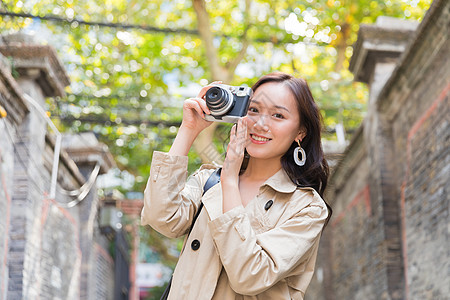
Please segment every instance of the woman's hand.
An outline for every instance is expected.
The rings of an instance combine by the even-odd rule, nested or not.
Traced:
[[[182,127],[189,129],[197,135],[204,129],[211,125],[212,122],[205,120],[205,113],[209,114],[210,113],[209,109],[206,105],[205,99],[200,98],[189,98],[184,101],[183,106],[183,118],[181,126]]]
[[[244,151],[248,141],[247,138],[247,120],[245,116],[239,120],[232,128],[230,136],[230,141],[228,145],[225,161],[224,161],[221,173],[221,179],[223,203],[222,202],[223,214],[238,206],[242,205],[242,201],[239,189],[239,172],[244,156]]]
[[[191,130],[198,134],[203,130],[212,124],[212,122],[205,120],[205,113],[210,115],[210,111],[206,104],[204,97],[206,93],[212,86],[212,84],[221,83],[221,82],[216,81],[202,88],[197,96],[198,97],[188,99],[184,101],[183,108],[183,120],[181,126],[182,126]]]
[[[246,117],[239,119],[238,123],[233,126],[231,130],[230,137],[230,141],[227,148],[226,157],[223,166],[221,174],[222,182],[227,183],[231,183],[235,184],[238,183],[239,173],[244,156],[245,148],[248,142],[247,133],[247,118]]]
[[[206,102],[203,98],[211,85],[209,85],[202,88],[196,98],[191,98],[184,101],[183,106],[183,117],[182,122],[175,139],[169,152],[172,155],[179,155],[183,156],[187,155],[194,141],[200,132],[212,124],[212,122],[205,120],[205,113],[210,114],[210,111],[206,104]],[[219,83],[218,81],[213,83]]]

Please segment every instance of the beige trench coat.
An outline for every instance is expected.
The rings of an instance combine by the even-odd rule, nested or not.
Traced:
[[[179,237],[187,233],[201,200],[204,206],[187,240],[174,272],[169,299],[293,299],[303,299],[305,291],[313,276],[320,236],[328,213],[326,205],[319,195],[312,188],[297,188],[282,169],[272,176],[260,187],[258,195],[245,207],[240,206],[222,214],[222,195],[220,183],[215,185],[202,196],[202,189],[209,176],[214,170],[214,166],[204,165],[186,181],[188,160],[187,156],[172,156],[165,153],[154,151],[149,179],[144,196],[144,207],[141,215],[142,225],[148,224],[161,233],[169,237]],[[269,208],[270,199],[273,203]]]

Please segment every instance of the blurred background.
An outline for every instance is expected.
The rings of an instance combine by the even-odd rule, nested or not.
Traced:
[[[71,242],[84,252],[83,243],[94,243],[94,252],[102,255],[108,268],[101,271],[97,260],[79,257],[80,273],[65,274],[72,281],[78,281],[76,291],[63,288],[64,284],[49,285],[49,289],[59,289],[63,298],[92,298],[96,289],[89,286],[89,263],[97,261],[97,274],[110,271],[110,287],[117,285],[116,251],[124,250],[125,268],[132,268],[126,280],[131,282],[124,293],[106,294],[97,293],[96,299],[157,299],[176,262],[183,241],[169,241],[150,228],[139,226],[139,215],[153,150],[168,151],[180,125],[183,100],[196,95],[201,87],[218,79],[228,84],[250,86],[261,76],[273,71],[283,71],[306,79],[321,110],[324,123],[323,143],[330,166],[338,168],[344,158],[352,154],[348,147],[361,136],[365,136],[367,147],[378,144],[376,138],[385,133],[363,123],[370,115],[371,98],[376,99],[408,44],[413,44],[416,30],[432,4],[432,0],[329,0],[277,1],[251,0],[225,1],[189,0],[170,1],[136,0],[42,1],[0,0],[0,45],[5,71],[3,86],[21,89],[33,98],[41,98],[40,105],[52,126],[43,125],[50,158],[59,143],[50,137],[57,131],[63,135],[62,148],[78,166],[82,176],[78,181],[66,179],[66,188],[81,189],[92,178],[96,188],[86,189],[91,200],[82,202],[69,197],[61,204],[56,200],[61,194],[61,175],[57,176],[56,195],[51,196],[49,183],[29,180],[44,201],[37,206],[47,214],[49,207],[58,207],[63,214],[74,214],[73,208],[89,202],[87,225],[83,230],[82,208],[72,217],[80,232],[79,240]],[[55,292],[43,293],[45,284],[29,282],[24,273],[27,269],[26,245],[45,245],[45,237],[30,243],[31,228],[20,237],[12,235],[15,227],[28,226],[38,217],[42,229],[48,225],[41,215],[26,217],[21,225],[13,225],[14,211],[24,206],[14,204],[17,187],[17,166],[39,170],[47,160],[33,157],[34,150],[31,126],[28,134],[7,119],[13,115],[7,104],[0,102],[5,113],[2,137],[3,162],[11,160],[3,165],[5,214],[12,216],[4,220],[4,258],[1,299],[29,298],[35,293],[45,299],[57,297]],[[193,171],[203,163],[222,162],[230,125],[216,122],[195,144],[189,155],[189,172]],[[364,185],[348,198],[352,205],[337,203],[336,217],[344,218],[339,212],[379,195]],[[17,270],[20,274],[15,280],[10,252],[15,241],[22,241],[23,251]],[[31,79],[29,69],[36,69],[35,57],[44,57],[50,64],[31,80],[35,85],[32,89],[24,78]],[[401,299],[405,297],[404,282],[396,283],[403,288],[388,288],[382,299]],[[397,229],[406,227],[402,218],[404,201],[399,201],[395,212]],[[347,299],[330,290],[328,296],[321,292],[312,293],[309,299]],[[443,1],[435,1],[436,11],[443,10],[448,24],[448,5]],[[33,48],[24,53],[27,44],[52,48],[44,54]],[[405,257],[405,242],[398,240],[404,233],[397,233],[398,252]],[[64,269],[60,266],[49,273],[57,283]],[[319,282],[325,277],[332,286],[333,280],[319,267]],[[448,30],[443,36],[444,44],[435,44],[437,51],[448,44]],[[363,208],[375,219],[376,204]],[[362,24],[382,30],[376,33],[361,30]],[[373,69],[377,62],[391,65],[386,69]],[[332,181],[338,187],[348,174]],[[349,292],[353,299],[371,299]],[[396,198],[400,198],[402,191],[398,182]],[[18,158],[25,152],[31,162]],[[375,51],[382,60],[370,59]],[[118,240],[118,229],[123,233],[123,242]],[[444,83],[448,83],[447,73],[442,70]],[[51,157],[47,162],[50,183]],[[365,150],[369,163],[372,150]],[[375,94],[371,89],[373,84],[379,84]],[[379,74],[386,75],[382,81],[376,81]],[[382,178],[372,174],[364,179]],[[30,111],[30,100],[23,100]],[[96,229],[103,238],[96,239]],[[386,49],[375,46],[389,44]],[[394,138],[391,143],[403,144]],[[25,178],[34,177],[27,171]],[[402,270],[400,278],[407,278]],[[126,247],[116,248],[122,242]],[[398,269],[406,269],[403,263]],[[448,199],[446,194],[439,199]]]

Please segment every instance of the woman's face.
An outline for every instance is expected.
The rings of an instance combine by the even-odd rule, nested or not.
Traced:
[[[268,82],[258,87],[254,93],[249,107],[247,121],[249,140],[246,149],[250,156],[255,158],[266,159],[281,158],[296,139],[302,140],[305,135],[303,130],[300,129],[300,118],[297,107],[295,98],[288,87],[282,83],[274,82]]]

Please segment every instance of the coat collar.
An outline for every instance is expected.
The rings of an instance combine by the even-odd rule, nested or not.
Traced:
[[[270,186],[271,188],[279,192],[286,193],[290,193],[294,192],[297,188],[297,185],[293,183],[283,168],[282,167],[279,171],[266,180],[262,186],[262,187],[266,185]]]

